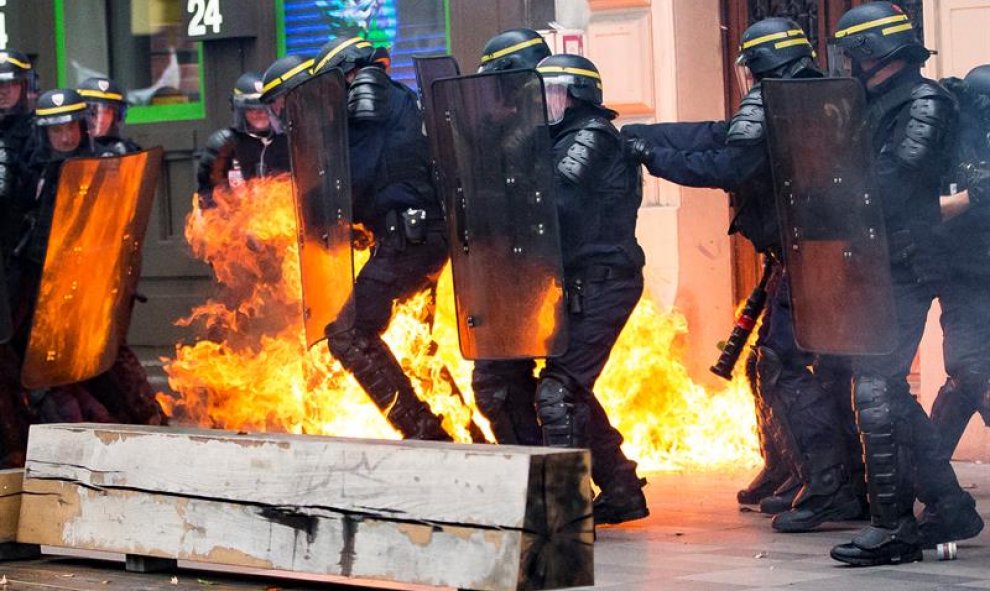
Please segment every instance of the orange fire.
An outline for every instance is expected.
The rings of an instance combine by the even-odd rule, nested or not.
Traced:
[[[220,428],[385,438],[399,437],[349,373],[329,355],[325,343],[306,350],[302,316],[296,227],[289,180],[281,178],[251,182],[231,192],[215,191],[216,209],[193,210],[185,232],[195,254],[212,265],[219,284],[218,296],[201,305],[178,323],[196,327],[203,337],[193,345],[177,345],[174,359],[165,360],[170,385],[179,397],[160,394],[159,399],[179,421]],[[726,466],[751,466],[758,463],[752,398],[743,379],[738,378],[719,392],[708,392],[692,382],[678,357],[677,338],[687,330],[685,318],[675,311],[661,311],[649,298],[642,298],[616,346],[596,390],[615,426],[626,436],[625,450],[645,471]],[[460,441],[470,441],[469,427],[472,417],[491,440],[487,424],[475,409],[470,387],[471,363],[460,357],[449,266],[440,277],[435,310],[428,291],[395,306],[394,318],[384,338],[412,379],[417,392],[444,421],[444,427]],[[356,252],[356,269],[367,260],[367,251]],[[435,312],[432,330],[427,320]]]

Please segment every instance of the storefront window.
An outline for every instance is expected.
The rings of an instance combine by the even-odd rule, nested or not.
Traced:
[[[413,69],[412,56],[445,55],[448,46],[446,8],[445,0],[278,0],[281,16],[279,20],[281,53],[313,57],[330,37],[362,36],[376,45],[389,48],[392,60],[391,75],[415,89],[415,74]]]
[[[140,123],[204,118],[201,41],[192,43],[183,35],[181,3],[175,0],[55,0],[58,53],[58,78],[60,86],[74,87],[90,76],[108,76],[127,89],[128,110],[127,123]]]

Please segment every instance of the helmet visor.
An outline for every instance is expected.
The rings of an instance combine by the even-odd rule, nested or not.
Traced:
[[[568,84],[566,80],[560,79],[549,79],[545,81],[545,93],[547,109],[547,118],[548,124],[553,125],[559,123],[563,120],[566,110],[569,105]]]
[[[746,96],[752,89],[754,85],[754,77],[751,71],[745,62],[743,56],[740,56],[736,61],[734,68],[735,77],[741,98]]]
[[[287,110],[285,107],[285,95],[284,94],[275,98],[268,103],[267,108],[272,132],[279,134],[283,134],[288,127]]]
[[[834,42],[828,44],[828,77],[853,77],[854,73],[854,61],[846,50],[841,46]]]
[[[104,137],[112,134],[117,123],[118,115],[118,110],[115,106],[104,103],[95,102],[89,104],[87,117],[90,130],[94,138]]]

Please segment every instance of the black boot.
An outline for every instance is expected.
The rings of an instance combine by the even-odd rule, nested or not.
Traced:
[[[787,511],[791,508],[796,497],[802,486],[799,478],[792,475],[770,496],[765,498],[760,501],[760,512],[769,515],[775,515]]]
[[[969,539],[978,536],[984,527],[984,522],[977,510],[975,500],[969,493],[963,492],[948,498],[944,498],[935,503],[926,506],[922,513],[919,525],[921,544],[923,548],[933,548],[940,543]]]
[[[759,504],[762,499],[773,495],[774,491],[788,479],[790,471],[786,462],[779,450],[770,431],[770,411],[766,403],[762,398],[757,387],[757,377],[756,372],[757,356],[754,352],[747,359],[746,372],[754,398],[761,455],[764,461],[764,466],[744,489],[737,491],[737,500],[740,504],[747,505]]]
[[[779,532],[794,533],[810,531],[825,522],[850,520],[860,516],[862,508],[851,487],[846,480],[843,467],[839,465],[834,465],[825,469],[812,471],[808,481],[800,490],[795,498],[790,510],[775,515],[771,526]]]
[[[983,392],[973,388],[963,388],[954,378],[949,378],[939,391],[931,410],[931,420],[939,434],[939,443],[938,456],[946,461],[950,460],[970,421],[979,408]]]
[[[855,566],[873,566],[914,562],[924,560],[919,541],[918,528],[913,516],[905,516],[899,520],[895,528],[891,529],[872,526],[867,527],[854,537],[851,543],[838,545],[832,548],[830,555],[833,559]]]
[[[642,489],[647,483],[646,479],[637,479],[629,483],[624,481],[610,486],[599,493],[593,501],[593,511],[595,525],[616,524],[641,519],[650,515],[646,499]]]
[[[852,542],[834,547],[831,552],[832,559],[858,566],[868,566],[903,563],[921,560],[922,556],[918,526],[912,512],[915,495],[915,475],[914,454],[910,446],[917,443],[917,431],[911,416],[924,413],[906,390],[890,390],[885,379],[870,377],[858,377],[854,389],[854,401],[866,466],[871,516],[871,524],[853,538]]]
[[[351,372],[377,406],[385,413],[388,421],[408,439],[420,439],[442,441],[452,441],[450,435],[443,429],[441,418],[433,414],[428,405],[418,398],[408,377],[403,372],[398,362],[380,337],[353,329],[328,335],[328,345],[332,354]]]

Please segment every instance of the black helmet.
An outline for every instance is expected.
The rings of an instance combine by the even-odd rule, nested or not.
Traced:
[[[230,102],[233,114],[233,127],[239,131],[246,132],[261,131],[267,133],[270,128],[266,128],[262,130],[255,129],[249,124],[245,114],[246,110],[263,110],[267,112],[266,106],[261,100],[264,83],[260,73],[251,71],[243,74],[236,81],[230,97]]]
[[[879,1],[861,5],[846,12],[838,21],[835,35],[829,40],[829,67],[833,74],[852,75],[865,82],[883,67],[892,62],[901,59],[913,64],[923,64],[932,53],[922,45],[915,34],[912,22],[903,9],[889,2]],[[862,63],[869,60],[877,60],[876,65],[864,71]]]
[[[34,121],[37,126],[42,127],[64,124],[73,121],[86,121],[88,113],[88,106],[82,96],[73,89],[55,89],[47,91],[40,96],[37,102]]]
[[[596,66],[589,60],[583,56],[568,54],[560,54],[546,58],[539,62],[536,68],[541,75],[546,85],[566,85],[568,94],[574,98],[599,106],[603,104],[603,96],[601,76]]]
[[[548,115],[548,122],[552,125],[560,122],[565,115],[567,96],[579,101],[601,108],[603,100],[601,77],[595,65],[589,60],[581,56],[568,54],[560,54],[543,59],[536,67],[542,78],[545,86]]]
[[[542,36],[532,29],[518,28],[504,31],[491,38],[483,48],[479,72],[488,72],[505,70],[534,68],[544,59],[550,56],[552,52]]]
[[[14,50],[0,50],[0,82],[11,82],[16,81],[22,83],[22,90],[20,98],[15,106],[4,111],[0,109],[0,116],[9,113],[27,113],[29,109],[29,103],[31,96],[37,92],[37,76],[30,60],[24,53]]]
[[[92,121],[90,126],[95,136],[118,135],[118,127],[124,120],[126,116],[127,105],[125,92],[118,84],[109,78],[101,77],[92,77],[83,81],[76,90],[89,106],[91,116],[95,119],[99,111],[103,109],[109,109],[113,111],[114,117],[112,125],[101,135],[97,130],[99,125]]]
[[[814,60],[813,48],[804,31],[793,20],[786,18],[767,18],[752,25],[744,31],[741,40],[737,65],[746,66],[755,77],[762,77],[800,60]]]
[[[315,75],[333,68],[340,68],[345,75],[353,70],[375,64],[382,58],[382,54],[366,39],[359,37],[342,38],[331,38],[331,39],[323,45],[314,61],[312,72]],[[389,59],[386,51],[383,59]]]
[[[126,98],[124,90],[115,82],[109,78],[101,77],[92,77],[83,81],[76,90],[88,103],[97,102],[109,104],[116,106],[126,106]]]
[[[236,81],[230,97],[230,101],[233,108],[263,108],[264,104],[262,103],[261,98],[264,87],[264,83],[261,72],[248,71],[241,75]]]
[[[277,60],[270,65],[263,75],[263,82],[262,93],[260,98],[263,103],[268,104],[305,81],[310,77],[310,70],[313,64],[313,59],[308,59],[295,55],[290,55]]]
[[[990,97],[990,65],[981,65],[972,69],[965,77],[965,83],[970,90]]]

